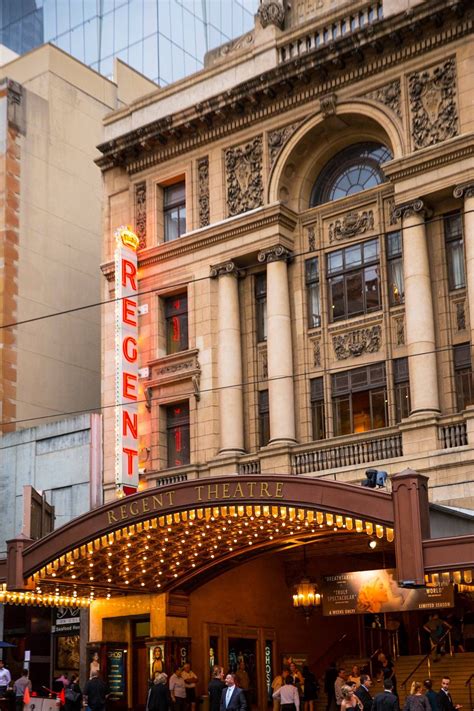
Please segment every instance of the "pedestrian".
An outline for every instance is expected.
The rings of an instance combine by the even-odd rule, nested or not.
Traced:
[[[378,655],[378,660],[380,663],[380,673],[383,680],[384,681],[388,680],[391,681],[393,693],[397,696],[398,695],[396,685],[396,681],[394,665],[391,659],[386,655],[383,652]]]
[[[441,683],[441,688],[437,695],[438,705],[439,711],[454,711],[463,707],[459,704],[453,704],[453,703],[449,689],[450,685],[450,676],[443,676]]]
[[[373,699],[370,693],[370,689],[372,685],[372,680],[369,674],[361,674],[360,679],[360,684],[355,693],[362,703],[363,707],[363,711],[372,711],[373,703]]]
[[[355,694],[355,681],[354,686],[344,685],[341,688],[342,701],[341,704],[341,711],[350,711],[353,709],[357,709],[357,711],[363,711],[363,705],[361,701]]]
[[[4,696],[7,689],[11,682],[11,675],[9,670],[5,666],[4,661],[0,659],[0,697]]]
[[[14,682],[14,691],[17,711],[23,711],[24,704],[23,700],[26,688],[28,688],[31,692],[32,688],[31,682],[28,677],[28,670],[23,668],[22,672],[22,676]]]
[[[373,702],[373,711],[400,711],[398,697],[393,692],[393,684],[392,679],[388,678],[383,681],[384,687],[384,691],[376,695]]]
[[[106,702],[109,692],[107,685],[100,677],[100,672],[96,669],[92,669],[90,678],[86,683],[83,692],[83,700],[85,705],[88,706],[91,711],[105,711],[106,706]]]
[[[316,701],[318,697],[319,685],[313,672],[311,672],[308,666],[303,666],[302,672],[303,680],[303,693],[304,711],[314,711]]]
[[[334,711],[336,703],[335,700],[335,682],[338,675],[337,665],[335,661],[332,661],[326,671],[324,677],[324,690],[326,694],[327,698],[326,711]]]
[[[348,677],[348,681],[356,682],[355,683],[357,688],[360,684],[360,669],[358,665],[354,665]]]
[[[422,627],[429,635],[431,648],[430,652],[432,655],[434,663],[439,661],[439,655],[445,653],[444,639],[451,627],[449,624],[440,618],[439,613],[435,612],[430,617],[427,623]]]
[[[273,704],[273,711],[279,711],[280,707],[280,700],[278,696],[275,696],[275,692],[281,688],[285,682],[285,680],[289,673],[289,670],[286,668],[282,670],[281,674],[277,675],[273,680],[271,686],[272,690]]]
[[[431,711],[430,702],[423,692],[423,687],[421,683],[417,681],[412,681],[410,692],[406,699],[403,711]]]
[[[283,685],[273,694],[273,698],[277,696],[280,700],[280,711],[299,711],[300,707],[300,695],[291,675],[292,674],[288,674]]]
[[[173,705],[174,711],[186,711],[187,703],[186,687],[184,679],[182,677],[182,671],[181,667],[177,667],[170,678],[169,684],[169,688]]]
[[[346,685],[346,679],[347,675],[345,669],[341,667],[338,670],[338,674],[334,684],[335,699],[336,707],[339,711],[343,699],[342,692],[342,687]]]
[[[189,662],[187,662],[183,665],[182,672],[182,677],[185,683],[186,693],[186,698],[188,709],[195,711],[196,707],[196,686],[198,679],[197,675],[191,670],[191,666]]]
[[[225,678],[225,683],[226,687],[222,692],[220,708],[220,711],[225,711],[229,708],[229,711],[247,711],[247,702],[243,690],[236,686],[235,673],[229,673]]]
[[[210,711],[220,711],[222,692],[226,687],[224,680],[224,668],[216,664],[213,668],[213,676],[208,686],[209,702]]]
[[[170,693],[167,686],[167,674],[163,672],[156,672],[153,683],[149,691],[147,702],[146,711],[169,711],[170,703]]]
[[[68,681],[68,685],[65,691],[65,711],[81,711],[82,707],[82,693],[79,684],[79,678],[77,673],[73,673],[70,680]]]
[[[426,679],[424,682],[424,686],[426,690],[425,695],[430,703],[431,711],[439,711],[437,696],[436,692],[434,691],[431,679]]]

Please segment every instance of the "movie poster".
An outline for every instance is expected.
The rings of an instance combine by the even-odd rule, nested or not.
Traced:
[[[452,583],[415,589],[400,588],[395,578],[395,569],[378,570],[351,572],[323,577],[322,594],[323,615],[329,616],[353,614],[376,614],[380,613],[453,607],[454,603],[454,593]]]

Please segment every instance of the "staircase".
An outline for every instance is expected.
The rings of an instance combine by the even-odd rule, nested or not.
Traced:
[[[474,707],[470,707],[469,688],[465,686],[465,682],[474,671],[474,652],[469,652],[462,654],[457,654],[452,657],[448,655],[441,657],[439,661],[435,663],[431,662],[431,678],[434,690],[439,692],[442,677],[447,675],[451,678],[450,691],[454,704],[461,704],[463,707],[462,711],[474,711]],[[408,681],[406,691],[401,685],[418,663],[423,659],[423,655],[399,657],[396,662],[395,671],[400,702],[400,707],[402,711],[406,697],[410,692],[410,687],[413,680],[422,682],[429,677],[427,664],[426,660]],[[355,663],[362,668],[368,661],[350,658],[339,661],[349,671]],[[321,687],[319,697],[315,704],[315,711],[326,711],[326,697]],[[374,681],[371,691],[373,696],[383,691],[383,684]],[[474,702],[474,678],[472,684],[472,693]]]
[[[474,671],[474,652],[460,653],[453,656],[446,655],[435,663],[431,662],[431,678],[434,690],[439,691],[442,677],[447,676],[451,677],[450,691],[454,704],[461,704],[464,711],[474,711],[470,706],[469,689],[465,685],[466,680]],[[408,680],[406,690],[400,685],[423,657],[418,656],[399,657],[396,663],[396,675],[401,708],[404,703],[406,696],[410,691],[410,687],[413,680],[423,682],[428,676],[428,668],[426,660],[412,677]],[[474,682],[472,686],[474,695]]]

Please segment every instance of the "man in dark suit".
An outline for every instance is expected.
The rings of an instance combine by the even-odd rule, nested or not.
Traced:
[[[391,679],[384,679],[384,691],[376,695],[373,701],[372,711],[400,711],[398,697],[393,692],[393,683]]]
[[[360,686],[356,689],[355,694],[363,704],[363,711],[372,711],[373,703],[373,699],[371,695],[369,690],[372,685],[372,681],[370,675],[362,674],[360,677]]]
[[[222,692],[220,708],[220,711],[247,711],[247,704],[245,694],[243,690],[236,686],[235,679],[235,675],[232,673],[228,673],[225,679],[226,688]]]
[[[442,678],[441,686],[441,690],[437,693],[438,708],[442,711],[454,711],[458,709],[462,708],[462,706],[458,704],[454,705],[449,691],[450,681],[450,677],[446,676]]]

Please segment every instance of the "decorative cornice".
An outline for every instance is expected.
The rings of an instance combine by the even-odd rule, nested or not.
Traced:
[[[389,179],[393,183],[399,182],[404,179],[422,173],[426,173],[431,169],[435,169],[443,165],[459,161],[467,157],[474,155],[474,133],[462,135],[428,148],[423,149],[414,154],[409,155],[400,159],[390,161],[384,164],[384,173]]]
[[[105,170],[117,165],[125,167],[132,174],[182,154],[194,148],[244,129],[272,116],[309,103],[348,84],[353,84],[365,78],[379,73],[433,49],[442,46],[473,32],[474,24],[472,19],[460,20],[428,37],[426,26],[423,38],[403,48],[394,38],[406,29],[407,18],[403,15],[371,26],[371,34],[361,30],[358,34],[359,48],[372,56],[370,61],[354,63],[354,35],[343,37],[325,47],[313,50],[291,60],[179,114],[168,116],[141,127],[99,146],[104,155],[95,162]],[[424,8],[422,4],[411,13],[410,23],[414,22],[417,14],[422,16]],[[377,40],[385,45],[383,56],[374,49]],[[351,66],[341,69],[341,60],[345,55]],[[443,8],[445,4],[439,2],[430,10],[433,18],[437,7]],[[287,91],[290,83],[293,90]]]
[[[459,199],[463,197],[466,198],[470,198],[474,197],[474,180],[469,182],[458,185],[454,188],[453,193],[454,198]]]
[[[402,219],[413,216],[419,213],[424,217],[427,210],[425,203],[421,199],[417,199],[395,206],[393,211],[393,215],[398,219],[402,218]]]
[[[297,217],[291,210],[279,203],[274,203],[258,209],[194,231],[174,241],[147,248],[138,252],[138,266],[142,268],[161,262],[177,258],[188,253],[195,253],[200,250],[225,242],[248,233],[258,232],[272,225],[293,232],[297,224]],[[101,271],[109,282],[114,280],[114,260],[101,264]]]
[[[283,261],[288,262],[291,258],[292,252],[282,245],[278,244],[260,251],[258,254],[258,263],[267,263],[278,261]]]
[[[232,260],[210,266],[210,274],[211,278],[216,278],[220,277],[224,275],[228,275],[233,276],[238,278],[244,276],[245,272],[237,267],[235,263]]]

